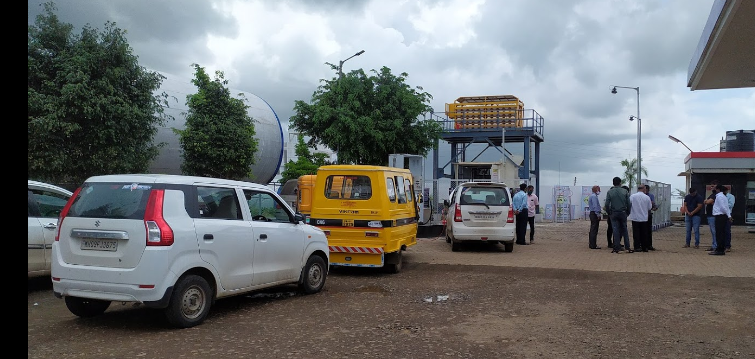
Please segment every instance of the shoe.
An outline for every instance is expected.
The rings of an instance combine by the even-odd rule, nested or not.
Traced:
[[[653,247],[649,247],[648,250],[653,251],[657,250]]]
[[[687,244],[686,244],[682,247],[684,248],[688,248],[691,246]]]
[[[714,252],[710,252],[707,254],[712,255],[725,255],[725,252],[712,251]]]
[[[731,252],[731,248],[729,247],[730,248],[726,248],[725,251],[727,252]]]
[[[618,253],[616,254],[621,253],[619,251],[614,249],[614,251],[613,249],[611,253]]]
[[[629,248],[628,253],[634,253],[635,251],[631,249],[630,250]]]
[[[600,249],[602,248],[597,246],[595,247],[590,247],[590,249]]]

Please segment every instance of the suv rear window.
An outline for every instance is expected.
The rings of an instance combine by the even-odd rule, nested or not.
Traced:
[[[500,187],[461,187],[460,203],[461,205],[468,204],[478,204],[483,203],[488,205],[501,206],[508,206],[509,202],[506,188]]]
[[[147,202],[152,186],[133,183],[85,183],[71,207],[67,216],[74,217],[102,218],[123,219],[143,219]]]

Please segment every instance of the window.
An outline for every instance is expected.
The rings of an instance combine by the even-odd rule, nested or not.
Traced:
[[[95,183],[84,185],[78,196],[74,201],[67,216],[74,217],[106,218],[119,219],[143,219],[147,203],[152,187],[151,185],[147,185],[135,183]]]
[[[371,199],[372,194],[372,188],[370,178],[366,176],[356,175],[357,176],[349,175],[339,175],[337,176],[330,176],[326,178],[325,193],[326,198],[336,199],[363,200]]]
[[[248,205],[251,217],[255,221],[261,221],[287,223],[293,222],[293,216],[279,200],[279,199],[270,193],[262,191],[244,190],[244,194]]]
[[[397,199],[398,197],[398,202],[396,202],[400,204],[404,203],[407,203],[406,191],[403,185],[400,185],[405,182],[403,176],[395,176],[395,180],[397,185],[398,194]]]
[[[394,180],[392,177],[388,177],[387,179],[386,177],[386,182],[387,194],[390,201],[392,202],[396,201],[396,191],[394,185]]]
[[[404,182],[405,192],[407,195],[407,200],[408,202],[412,202],[412,196],[413,192],[412,191],[412,184],[410,179],[405,179]]]
[[[499,206],[509,206],[508,196],[506,193],[506,189],[502,187],[467,187],[461,189],[460,204],[479,204],[483,203],[488,205]]]
[[[40,212],[39,216],[49,218],[57,218],[67,202],[69,197],[64,194],[46,190],[36,189],[27,189],[31,193],[31,197],[36,204]],[[30,216],[33,210],[29,209]]]
[[[200,216],[203,218],[228,219],[237,220],[241,219],[239,203],[234,188],[228,188],[202,187],[197,187],[198,200],[200,211]]]

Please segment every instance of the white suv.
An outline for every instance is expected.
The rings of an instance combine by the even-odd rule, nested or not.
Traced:
[[[317,293],[323,288],[328,272],[329,254],[327,239],[322,230],[304,223],[301,214],[295,212],[273,191],[262,185],[238,181],[200,177],[168,175],[130,174],[91,177],[75,192],[61,214],[58,233],[52,248],[53,255],[51,273],[55,297],[63,297],[68,308],[76,316],[89,317],[102,314],[112,302],[137,302],[153,308],[162,308],[169,324],[181,328],[196,326],[205,319],[214,300],[279,285],[296,284],[303,293]]]
[[[510,191],[504,183],[492,182],[465,182],[456,187],[452,192],[449,200],[444,201],[445,208],[446,240],[452,247],[452,251],[459,251],[462,241],[481,241],[504,244],[504,252],[512,252],[515,238],[515,226]]]

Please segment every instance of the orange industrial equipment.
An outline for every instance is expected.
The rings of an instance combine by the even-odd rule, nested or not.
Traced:
[[[496,96],[485,96],[459,97],[454,103],[446,104],[446,113],[449,118],[454,119],[456,129],[490,129],[506,127],[523,127],[523,120],[522,122],[524,107],[523,102],[516,97],[511,95],[500,95]]]

